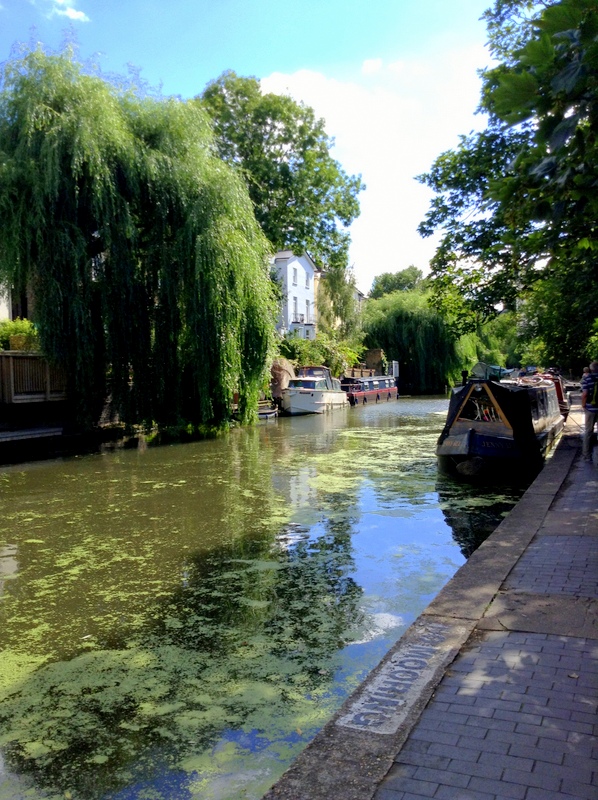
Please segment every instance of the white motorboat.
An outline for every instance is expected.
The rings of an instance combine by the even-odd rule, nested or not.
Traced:
[[[329,368],[320,366],[308,366],[298,369],[298,377],[290,380],[288,387],[282,391],[281,405],[284,413],[289,415],[316,414],[349,407],[349,401],[346,393],[341,387],[340,380],[332,377]]]

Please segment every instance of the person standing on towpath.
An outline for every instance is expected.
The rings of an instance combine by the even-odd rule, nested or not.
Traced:
[[[582,377],[581,388],[582,392],[581,399],[581,404],[585,414],[585,423],[583,435],[582,452],[584,460],[590,460],[591,456],[591,442],[595,424],[598,417],[598,361],[593,361],[590,365],[590,372]]]

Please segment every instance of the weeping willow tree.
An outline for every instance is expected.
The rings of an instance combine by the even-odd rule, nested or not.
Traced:
[[[273,304],[267,266],[268,244],[255,220],[246,187],[214,153],[210,125],[198,104],[136,95],[85,71],[69,51],[50,55],[37,48],[12,59],[1,68],[0,83],[0,282],[20,289],[27,287],[34,297],[34,316],[46,355],[66,368],[69,392],[79,425],[94,425],[107,395],[123,420],[132,423],[220,423],[230,415],[234,393],[238,391],[240,414],[247,420],[263,378],[273,334]]]
[[[431,308],[428,301],[429,293],[417,291],[397,291],[367,302],[364,310],[363,323],[366,335],[364,344],[368,347],[382,347],[389,360],[399,360],[401,390],[416,393],[426,393],[443,392],[448,382],[454,382],[460,368],[455,338],[441,316]]]

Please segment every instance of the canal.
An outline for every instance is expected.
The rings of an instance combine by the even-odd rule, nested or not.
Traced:
[[[205,442],[102,453],[1,468],[0,476],[0,800],[232,800],[260,798],[485,537],[516,502],[523,490],[468,486],[438,474],[433,448],[448,409],[445,398],[402,398],[397,401],[318,416],[272,420]]]

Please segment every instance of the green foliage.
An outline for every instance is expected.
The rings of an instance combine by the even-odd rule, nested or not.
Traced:
[[[465,334],[459,338],[456,344],[456,349],[462,369],[471,369],[476,362],[481,361],[487,364],[500,366],[508,368],[519,366],[520,362],[520,347],[518,339],[516,316],[511,312],[504,312],[496,318],[478,327],[476,331]]]
[[[458,332],[476,331],[482,321],[497,315],[497,304],[502,303],[508,308],[514,308],[519,291],[534,280],[537,257],[542,254],[539,245],[531,252],[525,253],[521,244],[532,231],[533,224],[519,216],[516,209],[504,208],[489,196],[492,184],[508,171],[509,165],[517,156],[526,140],[525,134],[519,131],[503,131],[492,128],[480,133],[463,136],[457,149],[441,154],[428,173],[417,178],[435,192],[428,215],[418,228],[423,237],[431,236],[440,228],[443,232],[441,242],[431,263],[434,304],[447,317]]]
[[[274,249],[292,249],[298,253],[307,251],[318,261],[334,268],[346,269],[349,237],[346,229],[359,214],[358,194],[364,187],[359,176],[348,176],[330,154],[334,141],[325,133],[324,120],[315,118],[314,110],[286,96],[261,93],[258,79],[238,76],[232,71],[228,71],[207,85],[199,100],[212,118],[218,152],[224,160],[240,169],[246,181],[258,221]]]
[[[365,344],[369,347],[383,347],[390,360],[399,360],[401,390],[416,393],[443,392],[446,385],[459,383],[462,369],[469,370],[478,361],[508,367],[519,365],[519,346],[516,315],[506,312],[464,334],[459,334],[456,328],[448,323],[446,317],[433,309],[433,297],[430,291],[415,290],[392,293],[367,302],[364,314]]]
[[[485,11],[482,17],[486,21],[488,33],[488,43],[490,51],[495,59],[510,64],[514,59],[513,54],[523,47],[529,38],[532,22],[545,5],[544,0],[494,0],[493,5]]]
[[[369,295],[370,298],[375,299],[394,291],[408,291],[417,288],[423,279],[423,272],[413,265],[395,273],[386,272],[379,275],[374,278]]]
[[[458,371],[460,363],[456,347],[456,337],[451,331],[441,315],[431,308],[428,293],[413,291],[391,293],[367,302],[364,312],[365,345],[371,348],[382,347],[389,360],[399,360],[401,391],[415,393],[431,393],[444,391],[446,384]]]
[[[333,375],[338,376],[342,374],[350,367],[356,365],[359,361],[360,353],[354,349],[336,333],[330,333],[318,332],[315,339],[305,339],[289,334],[280,342],[280,354],[292,362],[297,367],[312,365],[321,365],[329,367]]]
[[[93,426],[108,392],[119,417],[129,423],[155,421],[160,425],[221,422],[229,417],[234,393],[238,391],[241,416],[248,419],[259,390],[272,341],[273,305],[266,264],[268,244],[255,221],[246,188],[233,171],[214,156],[209,120],[197,104],[122,93],[97,76],[86,74],[69,52],[48,56],[39,48],[6,63],[1,73],[0,116],[0,230],[0,279],[18,289],[30,286],[36,297],[35,314],[45,352],[65,367],[78,423]]]
[[[357,305],[355,299],[356,286],[354,276],[339,267],[326,270],[318,285],[318,294],[317,301],[319,330],[331,336],[352,340],[360,337],[360,328],[361,322]]]
[[[595,136],[598,113],[598,6],[589,0],[567,0],[545,3],[516,0],[497,0],[487,14],[491,49],[503,62],[483,75],[482,109],[489,114],[488,130],[463,139],[458,150],[439,156],[430,173],[420,178],[438,194],[420,230],[424,236],[441,229],[443,238],[432,265],[439,297],[457,292],[465,303],[459,316],[462,328],[475,328],[476,317],[490,317],[499,308],[525,304],[525,327],[543,340],[546,356],[552,362],[575,365],[587,348],[589,326],[598,314],[597,292],[579,294],[580,288],[588,286],[595,271],[594,249],[598,246],[598,201],[595,190],[598,179],[598,143]],[[559,312],[534,300],[536,282],[542,282],[537,292],[558,299]]]
[[[39,335],[33,323],[27,319],[17,318],[13,320],[0,320],[0,349],[6,350],[10,349],[10,337],[15,336],[22,336],[25,340],[25,349],[30,350],[35,350],[39,349]]]
[[[586,352],[589,361],[594,361],[598,360],[598,318],[596,318],[593,323],[591,333],[588,344]]]

